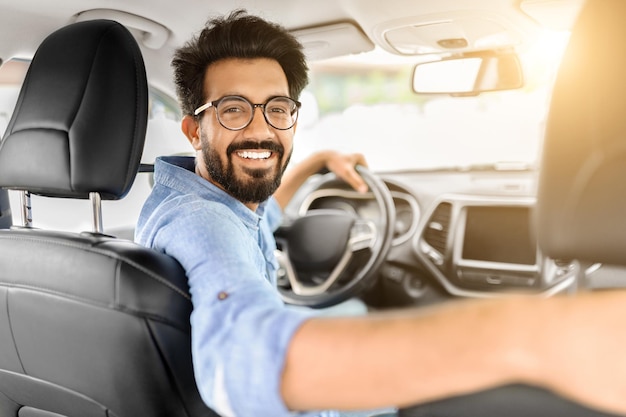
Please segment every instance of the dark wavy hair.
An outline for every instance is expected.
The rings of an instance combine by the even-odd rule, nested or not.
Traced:
[[[238,9],[226,16],[214,18],[208,21],[203,30],[175,52],[172,64],[178,98],[184,114],[193,115],[193,110],[205,103],[204,90],[204,80],[206,69],[213,63],[226,58],[267,58],[276,60],[281,66],[287,78],[290,97],[297,100],[308,82],[308,70],[302,44],[282,26],[249,14],[244,9]]]

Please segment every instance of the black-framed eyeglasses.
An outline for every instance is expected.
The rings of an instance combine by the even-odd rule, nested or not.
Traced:
[[[219,123],[225,128],[234,131],[244,129],[252,122],[254,115],[254,111],[258,106],[262,109],[264,117],[267,123],[274,128],[280,130],[287,130],[293,127],[297,120],[299,109],[302,103],[285,96],[278,96],[270,98],[265,104],[253,104],[244,97],[232,95],[233,96],[225,96],[217,100],[209,102],[199,107],[194,111],[194,115],[197,116],[204,111],[211,107],[216,108],[216,116]]]

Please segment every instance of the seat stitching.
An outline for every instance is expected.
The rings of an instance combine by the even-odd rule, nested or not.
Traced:
[[[26,375],[26,371],[23,364],[20,353],[17,347],[17,343],[15,339],[9,306],[9,291],[6,291],[6,298],[5,296],[6,304],[6,316],[8,321],[9,329],[13,343],[14,347],[22,372]]]
[[[173,284],[157,275],[153,272],[128,258],[121,256],[116,252],[101,249],[89,244],[81,244],[66,242],[52,242],[48,240],[30,236],[17,236],[0,236],[0,239],[17,240],[21,241],[26,240],[34,241],[43,244],[70,247],[84,250],[105,255],[124,262],[140,271],[145,273],[155,280],[173,290],[191,302],[191,298],[188,292],[182,290]]]
[[[145,312],[130,308],[119,304],[102,302],[91,298],[77,296],[73,294],[63,292],[43,286],[18,284],[12,283],[13,282],[0,281],[0,287],[4,287],[11,288],[38,291],[70,299],[79,302],[88,302],[93,305],[104,308],[108,308],[113,307],[116,311],[132,313],[138,313],[143,317],[153,318],[159,321],[173,325],[174,327],[181,328],[176,323],[163,316]]]

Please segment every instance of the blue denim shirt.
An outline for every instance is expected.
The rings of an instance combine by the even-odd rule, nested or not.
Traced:
[[[281,209],[273,198],[259,205],[258,210],[254,212],[222,190],[194,173],[195,162],[192,157],[161,157],[156,160],[154,177],[155,185],[141,212],[134,240],[176,258],[186,271],[193,303],[191,319],[192,333],[192,355],[196,381],[203,400],[222,416],[291,416],[280,396],[280,380],[288,345],[295,331],[313,313],[286,308],[275,287],[277,262],[274,256],[275,242],[272,231],[280,224]],[[321,412],[313,415],[336,416],[335,412]]]

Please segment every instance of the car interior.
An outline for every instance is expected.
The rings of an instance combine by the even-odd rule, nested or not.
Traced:
[[[0,416],[39,417],[218,416],[201,401],[192,374],[189,316],[192,308],[184,271],[174,259],[132,243],[132,230],[103,227],[104,208],[122,203],[135,183],[150,175],[144,149],[151,103],[145,61],[150,53],[137,42],[136,31],[100,12],[50,31],[31,60],[14,109],[0,143]],[[278,256],[284,271],[278,290],[286,302],[318,308],[333,305],[359,294],[371,309],[424,305],[464,297],[492,297],[518,291],[548,297],[623,286],[626,242],[622,226],[626,203],[623,181],[626,82],[620,82],[626,69],[626,53],[614,45],[625,33],[626,3],[620,0],[587,0],[579,14],[554,83],[542,146],[536,192],[518,188],[538,173],[510,170],[497,179],[482,173],[389,172],[379,176],[372,170],[361,171],[371,190],[367,197],[357,196],[331,174],[316,175],[290,209],[293,217],[277,232]],[[612,416],[570,401],[538,387],[515,384],[400,409],[399,416],[474,417],[543,415],[569,417]],[[87,231],[63,231],[36,227],[36,198],[83,201],[93,227]],[[346,223],[345,214],[336,211],[347,204],[376,212],[376,216]],[[515,67],[505,53],[494,61],[489,54],[479,54],[483,69],[502,64]],[[435,192],[443,176],[455,178],[447,193]],[[484,81],[483,91],[514,87],[519,77],[506,88]],[[12,203],[8,190],[21,196],[19,207]],[[406,178],[418,178],[421,184],[410,190]],[[405,33],[391,31],[390,39],[406,40]],[[142,41],[160,43],[158,33]],[[494,185],[516,184],[496,192]],[[412,196],[415,189],[421,190],[420,199]],[[399,218],[406,227],[398,233]],[[298,30],[305,39],[310,32]]]

